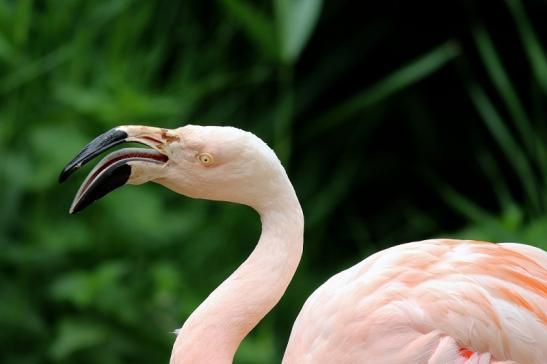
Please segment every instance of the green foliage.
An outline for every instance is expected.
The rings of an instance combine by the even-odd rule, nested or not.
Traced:
[[[260,10],[256,8],[245,0],[222,0],[222,3],[229,14],[238,22],[249,38],[255,43],[256,47],[260,49],[268,56],[276,60],[278,53],[278,43],[276,37],[273,21],[265,14]]]
[[[295,62],[298,58],[317,23],[322,5],[322,0],[274,0],[276,19],[280,49],[279,53],[282,61],[290,64]]]
[[[523,47],[527,55],[536,80],[540,85],[546,96],[547,94],[547,54],[534,30],[532,25],[520,0],[505,0],[513,16],[520,36],[522,41]]]
[[[221,0],[221,3],[257,48],[262,50],[266,56],[288,65],[294,64],[297,60],[313,31],[318,20],[323,0],[274,0],[274,15],[267,14],[248,0]]]
[[[385,99],[398,92],[429,76],[455,58],[460,53],[457,45],[453,40],[448,42],[430,51],[417,59],[410,62],[370,87],[338,105],[320,118],[314,126],[319,130],[332,128],[342,123],[351,121],[353,116],[360,113],[365,109],[385,100]]]
[[[469,238],[473,236],[484,236],[485,240],[500,241],[518,241],[539,246],[546,250],[547,244],[544,238],[547,227],[545,221],[547,210],[547,200],[545,194],[547,190],[547,151],[543,136],[534,126],[532,120],[542,120],[543,114],[529,116],[506,70],[491,38],[484,28],[478,27],[473,33],[475,44],[488,75],[506,110],[509,122],[503,119],[502,113],[487,94],[484,88],[474,81],[469,81],[468,86],[469,94],[478,112],[512,169],[512,173],[518,178],[525,196],[518,205],[499,170],[499,164],[491,158],[482,160],[486,169],[491,171],[488,177],[496,193],[497,202],[502,212],[493,213],[485,210],[472,201],[448,188],[444,193],[447,201],[459,212],[470,219],[473,225],[462,231],[462,236]],[[535,76],[532,82],[540,89],[544,87],[546,73],[547,58],[519,1],[508,0],[507,4],[514,18],[530,62],[531,70]]]
[[[419,22],[432,21],[416,4],[399,3],[412,13],[401,17],[378,2],[361,13],[347,1],[293,0],[221,0],[204,4],[198,1],[70,0],[0,0],[0,347],[0,363],[167,363],[174,336],[172,332],[251,251],[260,231],[259,220],[247,207],[182,198],[156,185],[124,187],[74,217],[67,214],[68,206],[90,165],[64,185],[57,185],[57,176],[64,164],[95,135],[120,124],[141,124],[176,127],[186,123],[233,125],[256,132],[278,152],[294,184],[306,214],[306,246],[303,261],[283,300],[243,343],[236,357],[236,363],[279,363],[293,322],[306,297],[329,276],[394,243],[442,235],[499,241],[520,241],[547,248],[547,170],[546,125],[547,65],[544,25],[530,17],[529,3],[507,0],[497,24],[472,9],[463,9],[472,21],[430,25],[424,33]],[[496,38],[496,27],[513,30],[514,40]]]

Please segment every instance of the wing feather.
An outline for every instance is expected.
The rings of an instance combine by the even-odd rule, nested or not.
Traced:
[[[449,345],[450,339],[459,348],[469,349],[476,354],[461,363],[479,363],[500,360],[531,364],[547,363],[547,253],[534,247],[513,243],[495,244],[486,242],[438,239],[399,245],[375,254],[349,269],[334,276],[316,291],[305,304],[293,328],[285,359],[286,363],[352,363],[356,362],[397,363],[409,345],[428,342],[422,347],[430,348],[432,343],[426,340],[433,333],[439,335],[436,354],[427,349],[431,360],[437,356],[442,363],[443,353],[438,349],[453,353],[454,347]],[[407,363],[426,363],[418,360]]]

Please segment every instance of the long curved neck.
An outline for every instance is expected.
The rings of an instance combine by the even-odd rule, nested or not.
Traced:
[[[179,331],[171,356],[170,364],[197,363],[231,363],[238,347],[243,339],[277,303],[284,293],[296,270],[302,254],[303,244],[303,213],[290,183],[289,188],[267,207],[259,210],[262,223],[262,232],[256,247],[246,261],[215,290],[208,297],[192,314]]]

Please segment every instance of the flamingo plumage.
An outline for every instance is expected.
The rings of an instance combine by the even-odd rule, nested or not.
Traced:
[[[532,364],[547,363],[547,253],[537,248],[516,243],[498,244],[484,242],[438,239],[399,245],[374,254],[356,265],[332,277],[308,298],[294,324],[283,360],[287,364],[314,363],[438,364],[445,363],[517,363]],[[272,150],[255,135],[236,128],[188,125],[174,130],[132,125],[118,127],[96,138],[65,167],[60,177],[61,182],[82,165],[106,149],[123,142],[139,142],[152,149],[128,148],[109,154],[91,171],[74,199],[70,212],[76,212],[123,184],[158,183],[189,197],[233,202],[247,205],[258,211],[262,224],[262,232],[254,251],[192,314],[178,332],[171,356],[171,364],[196,363],[231,363],[241,341],[280,300],[295,272],[302,254],[304,223],[303,213],[292,185],[282,165]]]
[[[332,277],[308,299],[294,325],[285,358],[285,363],[439,363],[546,363],[547,356],[547,254],[540,249],[518,244],[496,244],[485,242],[438,239],[405,244],[393,247],[372,255],[360,263]]]

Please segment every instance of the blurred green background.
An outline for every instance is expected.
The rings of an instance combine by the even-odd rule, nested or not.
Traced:
[[[175,127],[188,123],[230,125],[251,130],[270,144],[284,162],[302,203],[306,218],[305,252],[299,269],[283,300],[240,346],[236,363],[279,363],[293,322],[306,297],[328,277],[380,249],[403,242],[441,236],[524,242],[547,248],[547,44],[546,1],[537,0],[414,2],[390,0],[379,2],[300,0],[137,1],[133,0],[0,0],[0,363],[167,363],[174,337],[170,332],[181,325],[194,308],[251,252],[261,230],[256,214],[247,207],[182,198],[156,184],[122,188],[74,217],[66,213],[85,172],[81,172],[63,186],[56,184],[59,171],[85,144],[100,133],[123,123]]]

